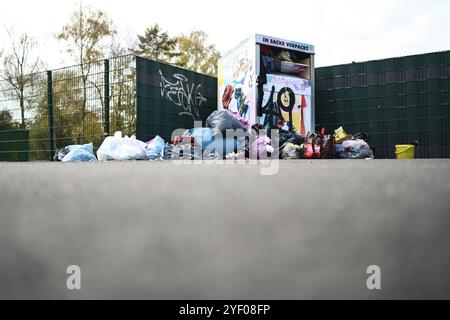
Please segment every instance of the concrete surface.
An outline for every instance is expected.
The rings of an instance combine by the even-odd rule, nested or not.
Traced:
[[[403,161],[378,160],[374,161],[305,161],[281,162],[278,174],[262,177],[258,166],[249,164],[221,165],[182,165],[166,162],[120,162],[73,164],[51,163],[0,163],[0,298],[64,299],[95,298],[182,299],[380,299],[450,298],[450,160],[425,160]],[[377,264],[381,269],[381,291],[371,291],[366,288],[366,267]],[[81,290],[70,291],[66,287],[66,267],[77,264],[81,269]]]

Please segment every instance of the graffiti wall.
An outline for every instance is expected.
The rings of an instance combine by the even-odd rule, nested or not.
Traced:
[[[311,124],[311,83],[309,80],[281,75],[267,75],[267,84],[264,85],[263,110],[263,114],[260,120],[260,124],[264,126],[267,130],[274,128],[282,128],[286,130],[293,130],[302,135],[305,136],[308,131],[312,131]]]
[[[254,39],[249,39],[227,54],[219,61],[218,76],[218,106],[219,110],[226,109],[235,112],[239,112],[241,116],[248,120],[252,125],[256,116],[254,105],[255,106],[255,46]]]
[[[189,80],[185,75],[178,73],[169,76],[170,78],[164,75],[162,71],[159,69],[160,79],[161,98],[170,100],[176,106],[180,107],[179,115],[186,115],[193,118],[193,120],[200,120],[200,114],[199,109],[204,105],[206,105],[207,99],[202,95],[203,89],[201,83],[196,83]]]
[[[146,141],[158,134],[166,140],[170,139],[172,132],[177,129],[189,129],[194,127],[194,121],[205,121],[212,112],[217,109],[217,78],[201,74],[173,66],[138,57],[136,57],[136,75],[137,79],[136,100],[137,113],[136,126],[136,134],[139,139]]]

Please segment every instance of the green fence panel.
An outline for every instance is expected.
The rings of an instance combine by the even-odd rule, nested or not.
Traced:
[[[395,158],[394,148],[395,144],[410,143],[417,140],[421,143],[416,156],[424,158],[443,157],[450,157],[450,135],[449,131],[450,121],[450,51],[427,54],[348,64],[316,69],[316,73],[324,77],[335,77],[334,81],[321,82],[321,90],[316,92],[316,125],[318,129],[324,126],[330,132],[341,126],[349,132],[356,132],[363,131],[369,134],[371,144],[375,146],[375,155],[380,158]],[[350,79],[345,81],[341,79]]]
[[[0,161],[29,161],[29,130],[22,130],[18,130],[4,131],[0,131]]]
[[[207,118],[217,107],[217,78],[201,74],[170,65],[152,61],[144,58],[136,57],[137,91],[137,119],[136,130],[137,138],[146,141],[158,135],[167,141],[171,139],[172,133],[177,129],[189,129],[194,127],[194,121],[200,121],[204,124]]]

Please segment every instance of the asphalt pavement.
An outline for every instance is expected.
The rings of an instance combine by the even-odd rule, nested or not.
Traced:
[[[344,161],[283,161],[273,165],[272,171],[255,164],[202,164],[142,161],[74,164],[41,162],[27,163],[0,163],[0,299],[106,299],[367,299],[450,299],[450,160],[405,160]],[[368,290],[366,267],[377,265],[381,271],[381,290]],[[79,265],[81,290],[68,290],[66,268],[71,265]]]

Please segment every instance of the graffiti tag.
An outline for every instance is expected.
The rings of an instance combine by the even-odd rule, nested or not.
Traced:
[[[271,92],[268,100],[266,104],[263,108],[262,113],[264,117],[263,126],[268,130],[273,129],[271,128],[281,127],[287,122],[290,131],[293,129],[292,124],[292,113],[295,101],[295,96],[293,91],[289,88],[282,88],[278,93],[277,97],[276,102],[274,101],[275,87],[276,86],[272,86]],[[287,112],[289,116],[288,122],[283,116],[282,111]]]
[[[172,82],[166,79],[159,69],[160,79],[161,97],[169,100],[179,107],[182,107],[183,111],[178,114],[191,116],[195,120],[200,118],[199,108],[206,102],[206,98],[201,93],[202,88],[201,84],[190,83],[189,79],[185,75],[179,74],[174,74],[172,78],[175,80]]]

